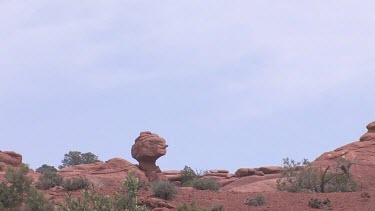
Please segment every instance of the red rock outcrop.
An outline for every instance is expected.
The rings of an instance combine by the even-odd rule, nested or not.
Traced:
[[[163,174],[160,169],[156,164],[156,160],[160,157],[166,155],[166,149],[168,146],[165,140],[157,135],[147,131],[145,132],[141,132],[139,137],[135,141],[134,145],[132,146],[131,153],[133,158],[139,162],[139,168],[145,172],[150,181],[159,180],[166,180],[166,178]]]
[[[354,163],[350,169],[350,173],[359,184],[364,190],[375,190],[375,145],[374,132],[375,122],[371,122],[367,127],[369,131],[362,136],[360,141],[354,142],[338,148],[333,151],[324,153],[315,160],[311,165],[321,168],[328,166],[333,166],[337,165],[337,159],[342,158]]]
[[[137,176],[143,181],[148,181],[148,180],[144,172],[142,171],[135,165],[126,160],[119,158],[114,158],[104,162],[98,162],[91,164],[85,164],[64,168],[59,171],[60,174],[66,178],[81,177],[88,179],[92,182],[95,187],[101,188],[114,187],[118,187],[121,182],[127,177],[129,171],[134,171]]]
[[[367,132],[363,135],[360,137],[360,141],[375,141],[375,121],[367,125],[368,132]]]
[[[0,151],[0,166],[4,166],[2,167],[9,166],[18,167],[22,162],[22,155],[19,154],[15,152],[11,151]]]

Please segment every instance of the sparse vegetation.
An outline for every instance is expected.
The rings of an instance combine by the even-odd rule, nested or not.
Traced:
[[[200,208],[194,203],[193,203],[189,205],[185,203],[184,204],[177,207],[177,211],[211,211],[211,209],[207,208]]]
[[[247,198],[246,198],[244,203],[251,206],[261,206],[265,204],[266,202],[266,200],[263,194],[261,193],[256,193],[255,196],[251,196]]]
[[[86,189],[90,186],[91,183],[87,179],[83,178],[74,178],[70,179],[66,179],[64,180],[62,185],[64,189],[66,189],[68,191],[73,191],[77,190]]]
[[[223,205],[216,204],[215,206],[214,204],[211,210],[212,211],[221,211],[225,208],[224,207]]]
[[[152,189],[154,193],[154,196],[163,199],[168,200],[174,198],[177,193],[177,189],[176,189],[175,185],[168,181],[157,181],[152,183]]]
[[[44,190],[47,190],[56,186],[60,186],[63,185],[63,177],[60,175],[56,173],[58,172],[50,169],[48,170],[45,169],[41,172],[45,172],[39,177],[39,181],[36,184],[36,188]]]
[[[31,186],[32,180],[26,176],[29,171],[28,165],[22,164],[17,168],[9,168],[6,172],[5,177],[5,181],[0,184],[0,210],[19,210],[22,205],[24,205],[25,210],[41,211],[50,211],[54,210],[53,205],[48,202],[44,197],[44,195]]]
[[[298,192],[345,192],[354,191],[356,187],[355,181],[351,178],[350,171],[351,165],[355,163],[342,158],[337,160],[337,164],[334,166],[327,166],[324,170],[315,168],[311,166],[309,162],[305,159],[301,162],[296,162],[292,159],[287,158],[283,159],[285,171],[283,173],[281,178],[277,182],[277,187],[279,191]]]
[[[324,200],[323,201],[317,198],[311,198],[308,203],[308,206],[312,208],[318,209],[325,208],[329,209],[332,206],[330,201],[329,198],[327,198]]]
[[[196,172],[191,168],[189,166],[185,166],[183,170],[181,172],[181,186],[185,187],[194,185],[193,184],[193,181],[198,178],[198,176]]]
[[[36,172],[41,173],[43,174],[48,172],[52,172],[56,173],[58,171],[54,166],[50,166],[46,164],[43,164],[43,165],[35,170]]]
[[[221,186],[217,181],[211,178],[204,178],[202,179],[197,179],[192,182],[193,183],[193,187],[199,190],[212,190],[216,191],[219,190],[220,186]]]
[[[108,195],[94,194],[87,190],[81,191],[81,199],[74,198],[68,195],[66,199],[66,204],[59,205],[63,211],[107,211],[148,211],[147,207],[138,204],[137,195],[139,188],[140,183],[138,178],[135,176],[134,172],[129,172],[127,177],[124,181],[123,185],[115,194],[114,199]]]
[[[96,155],[90,152],[84,153],[82,153],[78,151],[68,151],[70,152],[64,155],[64,159],[62,161],[62,165],[59,166],[59,170],[60,169],[71,166],[83,164],[88,164],[98,162],[100,161]]]

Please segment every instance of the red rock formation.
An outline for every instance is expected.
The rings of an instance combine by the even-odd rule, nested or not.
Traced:
[[[166,180],[165,176],[162,173],[160,169],[156,164],[156,160],[160,157],[166,155],[166,149],[168,146],[165,140],[157,135],[147,131],[145,132],[141,132],[139,137],[135,141],[134,145],[132,146],[131,153],[133,158],[139,162],[139,168],[145,172],[150,181],[159,180]]]
[[[363,135],[360,137],[360,141],[375,141],[375,121],[367,125],[368,132],[367,132]]]
[[[134,171],[136,175],[140,178],[140,180],[146,181],[148,180],[144,172],[139,170],[137,166],[133,164],[126,160],[119,158],[114,158],[104,162],[98,162],[91,164],[85,164],[64,168],[58,172],[66,178],[81,177],[89,179],[93,183],[95,187],[101,188],[114,187],[118,187],[121,182],[127,177],[129,171]]]
[[[333,166],[337,165],[337,159],[342,158],[354,163],[350,169],[350,173],[359,184],[364,190],[375,190],[375,126],[375,122],[371,122],[367,127],[369,131],[361,137],[359,142],[354,142],[338,148],[333,151],[324,153],[313,162],[312,161],[312,165],[320,168],[324,168],[327,166]]]
[[[0,165],[6,167],[4,166],[9,166],[18,167],[22,162],[22,155],[19,154],[15,152],[11,151],[0,151]]]

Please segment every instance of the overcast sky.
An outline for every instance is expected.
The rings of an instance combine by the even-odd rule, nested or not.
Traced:
[[[0,150],[11,150],[21,153],[25,162],[36,168],[45,163],[58,166],[66,153],[71,150],[94,153],[102,160],[118,157],[137,163],[131,156],[130,148],[141,131],[149,130],[165,138],[169,146],[167,154],[156,162],[163,169],[182,169],[185,164],[195,169],[226,169],[233,171],[241,167],[256,167],[268,165],[281,165],[284,157],[313,160],[321,154],[356,140],[366,131],[365,126],[375,119],[375,39],[375,1],[369,1],[254,1],[80,1],[0,1]]]

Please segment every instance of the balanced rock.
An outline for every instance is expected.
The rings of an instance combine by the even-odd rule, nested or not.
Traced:
[[[134,145],[132,146],[131,153],[133,158],[139,162],[139,168],[146,173],[147,176],[150,181],[159,180],[167,180],[163,174],[160,169],[156,164],[156,160],[160,157],[166,155],[166,149],[168,146],[165,140],[157,135],[147,131],[145,132],[141,132],[139,137],[135,141]]]
[[[19,154],[15,152],[11,151],[0,151],[0,165],[10,166],[17,167],[22,163],[22,155]]]
[[[368,132],[367,132],[363,135],[360,137],[360,141],[370,141],[375,140],[375,121],[367,125]]]

